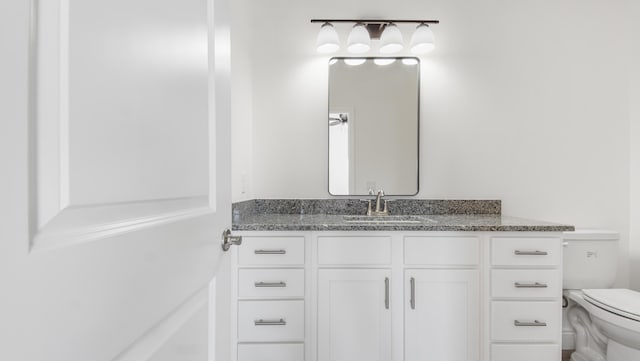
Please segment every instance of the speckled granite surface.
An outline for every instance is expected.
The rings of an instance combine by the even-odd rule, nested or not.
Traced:
[[[243,215],[257,214],[314,214],[337,215],[355,215],[364,214],[367,209],[367,201],[372,198],[366,199],[258,199],[233,204],[233,209]],[[415,215],[456,214],[480,214],[501,215],[501,200],[429,200],[407,199],[393,199],[388,201],[388,206],[391,214]]]
[[[415,206],[421,200],[411,200],[413,213],[402,213],[392,208],[392,214],[414,214],[424,215],[424,220],[417,223],[355,223],[346,221],[343,215],[356,214],[363,214],[366,209],[366,203],[358,203],[358,212],[347,213],[351,209],[356,210],[354,206],[342,208],[328,208],[326,204],[319,207],[308,206],[304,213],[300,215],[300,208],[296,208],[297,199],[279,204],[274,200],[270,200],[268,205],[259,201],[257,207],[253,204],[234,204],[233,230],[242,231],[401,231],[485,231],[558,232],[575,230],[572,226],[500,215],[500,201],[470,201],[473,202],[497,202],[498,213],[480,213],[472,214],[461,212],[475,207],[495,212],[496,203],[491,206],[481,207],[477,204],[469,206],[456,207],[442,203],[437,207],[428,208],[421,205]],[[459,210],[457,214],[437,213],[443,209],[450,209]],[[424,211],[430,209],[434,209],[436,213],[428,213]],[[420,209],[424,213],[418,213],[415,209]],[[310,202],[302,205],[314,204]]]

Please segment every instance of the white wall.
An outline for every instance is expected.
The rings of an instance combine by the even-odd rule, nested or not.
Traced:
[[[244,0],[238,1],[233,0],[231,4],[232,21],[231,42],[231,53],[232,61],[231,72],[232,82],[231,90],[232,112],[232,197],[234,202],[246,200],[254,198],[252,186],[253,168],[253,136],[252,129],[253,125],[252,98],[253,97],[251,72],[252,62],[251,54],[252,38],[252,23],[247,20],[250,15],[249,2]]]
[[[435,0],[431,1],[409,0],[390,1],[344,0],[242,0],[247,2],[247,22],[251,21],[251,89],[240,95],[252,100],[252,129],[234,137],[253,137],[252,163],[233,164],[251,170],[253,195],[257,198],[327,198],[327,57],[316,55],[314,45],[319,25],[309,23],[310,18],[437,18],[442,24],[433,26],[438,48],[422,60],[420,198],[502,199],[504,214],[569,223],[581,227],[598,227],[618,230],[622,233],[619,284],[626,285],[628,281],[630,162],[628,71],[630,33],[627,28],[629,0],[512,1],[508,0]],[[337,26],[346,39],[347,26]]]
[[[640,23],[636,21],[631,21],[629,33],[635,35],[632,44],[632,55],[630,59],[630,88],[629,97],[630,119],[631,129],[630,133],[631,155],[631,176],[630,180],[631,188],[630,237],[631,242],[630,246],[631,260],[631,284],[634,289],[640,290],[640,41],[638,41],[638,34],[640,34]],[[640,2],[631,0],[629,1],[633,4],[630,13],[632,19],[640,19]]]

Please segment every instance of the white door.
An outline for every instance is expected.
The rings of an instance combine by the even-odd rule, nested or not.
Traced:
[[[228,301],[228,284],[224,271],[217,272],[228,257],[220,249],[220,233],[230,225],[229,133],[228,16],[224,2],[200,0],[2,0],[0,10],[0,360],[29,361],[214,360],[208,349],[211,345],[220,360],[225,360],[228,334]]]
[[[405,276],[406,293],[405,298],[408,302],[405,306],[405,361],[439,360],[458,361],[479,361],[479,278],[477,270],[407,270]]]
[[[319,270],[318,293],[318,361],[349,361],[356,360],[379,361],[391,361],[391,326],[390,293],[390,271],[383,269],[344,269],[326,270]]]

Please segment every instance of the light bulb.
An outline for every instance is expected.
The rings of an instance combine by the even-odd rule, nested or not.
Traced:
[[[381,45],[380,52],[386,54],[395,53],[401,51],[404,47],[403,39],[402,34],[396,24],[391,23],[386,26],[381,36],[380,41]]]
[[[317,52],[325,54],[336,52],[339,48],[339,38],[337,33],[333,25],[327,22],[323,24],[318,34],[316,45]]]
[[[349,35],[347,43],[347,47],[348,51],[355,54],[359,54],[364,53],[370,50],[370,45],[371,41],[369,33],[366,28],[362,23],[357,23],[352,29]]]
[[[411,47],[411,51],[416,54],[422,54],[430,51],[434,49],[434,37],[433,33],[430,28],[427,24],[422,23],[418,25],[412,37],[410,45]]]

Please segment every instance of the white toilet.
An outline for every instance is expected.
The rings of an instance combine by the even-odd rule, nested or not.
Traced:
[[[572,301],[567,312],[567,317],[576,334],[575,345],[576,350],[571,357],[571,361],[640,361],[640,293],[626,289],[611,289],[616,275],[619,233],[608,231],[599,231],[583,230],[572,232],[565,232],[563,286],[566,296]]]

